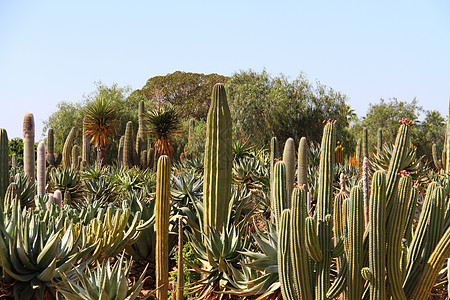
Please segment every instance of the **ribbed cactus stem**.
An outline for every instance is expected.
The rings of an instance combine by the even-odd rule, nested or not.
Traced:
[[[138,157],[141,158],[142,156],[142,151],[146,150],[147,136],[146,138],[145,129],[145,123],[144,119],[145,109],[145,105],[143,100],[142,99],[139,103],[138,112],[138,129],[136,137],[136,149]],[[142,164],[142,160],[141,162],[141,167],[144,168]]]
[[[9,149],[7,132],[4,128],[0,128],[0,200],[1,198],[2,202],[9,184]]]
[[[178,262],[177,283],[177,293],[176,300],[183,300],[184,298],[184,281],[183,250],[183,224],[181,216],[179,219],[178,226]]]
[[[309,274],[309,264],[308,255],[306,247],[306,238],[305,233],[306,219],[308,216],[306,208],[307,194],[305,187],[298,187],[293,190],[292,197],[291,222],[289,232],[290,230],[290,247],[291,263],[293,271],[294,289],[298,296],[302,295],[303,299],[313,299],[313,294]]]
[[[274,189],[273,187],[274,181],[274,168],[275,164],[278,159],[278,141],[276,137],[272,137],[271,139],[270,146],[270,172],[269,176],[270,182],[270,199],[271,203],[272,217],[275,210],[274,209],[274,197],[273,193]]]
[[[75,127],[72,127],[68,135],[64,144],[62,155],[62,164],[64,168],[70,168],[71,166],[71,160],[72,148],[74,143],[75,135]]]
[[[360,159],[364,159],[364,157],[369,157],[369,151],[368,134],[368,130],[365,126],[363,129],[362,144],[362,158]]]
[[[168,299],[168,286],[169,282],[168,279],[169,275],[168,271],[169,255],[168,243],[169,233],[170,196],[171,163],[169,157],[165,155],[163,155],[159,158],[157,168],[155,213],[156,252],[156,284],[159,288],[156,295],[157,299],[166,300]]]
[[[43,141],[42,141],[38,144],[37,151],[37,195],[42,195],[42,196],[46,194],[46,162],[45,145]]]
[[[75,145],[72,147],[71,160],[71,168],[74,170],[78,170],[79,164],[79,149],[77,145]]]
[[[280,282],[283,299],[288,300],[292,300],[299,299],[298,295],[296,296],[293,285],[291,256],[289,244],[290,236],[289,232],[290,224],[290,209],[286,209],[281,213],[280,220],[280,228],[278,232],[278,244],[279,250],[277,254],[279,273]]]
[[[340,184],[340,189],[339,193],[335,196],[334,200],[333,209],[333,223],[334,243],[335,248],[338,242],[339,244],[340,239],[343,238],[344,231],[343,212],[343,204],[344,200],[348,198],[349,195],[346,189],[345,177],[344,173],[340,173],[340,179],[339,186]],[[343,258],[339,257],[337,264],[339,270],[341,267],[343,262]]]
[[[63,204],[63,196],[60,190],[55,190],[53,194],[53,196],[55,199],[55,203],[59,205],[60,206],[64,205]],[[70,194],[67,190],[68,195],[70,195]],[[66,204],[65,202],[64,204]],[[68,204],[70,204],[69,202]]]
[[[87,164],[88,166],[90,163],[90,151],[91,147],[90,146],[89,135],[85,134],[83,134],[82,137],[82,161],[85,161]],[[86,122],[86,115],[83,120],[83,133],[86,132],[85,126]]]
[[[144,170],[148,168],[147,158],[148,154],[147,156],[147,150],[145,150],[141,152],[141,166],[143,170],[144,168]]]
[[[123,166],[126,168],[131,168],[133,165],[133,151],[134,153],[133,146],[133,132],[132,123],[133,122],[129,121],[126,126],[125,136],[123,146]]]
[[[206,140],[204,162],[204,182],[203,186],[204,222],[203,224],[205,232],[209,232],[209,227],[214,227],[219,231],[223,228],[228,212],[229,203],[231,198],[231,170],[233,157],[232,156],[232,121],[224,86],[221,84],[216,84],[213,88],[211,105],[208,113],[206,125]]]
[[[410,146],[410,126],[407,124],[402,124],[399,129],[396,138],[393,151],[388,170],[386,177],[387,182],[386,189],[386,217],[389,218],[391,210],[394,197],[395,197],[399,179],[398,173],[401,171],[402,163],[407,153]]]
[[[279,230],[279,221],[283,210],[289,208],[287,200],[286,179],[286,166],[284,162],[279,161],[275,164],[274,171],[273,196],[273,209],[275,220],[277,230]]]
[[[400,266],[402,251],[402,240],[407,218],[408,206],[411,197],[412,187],[412,179],[408,176],[402,176],[399,182],[398,195],[395,199],[392,210],[391,218],[389,218],[387,226],[388,237],[387,246],[387,272],[390,291],[394,299],[406,300],[406,297],[402,287],[403,283],[402,276],[402,271]]]
[[[377,132],[377,154],[380,154],[383,148],[383,132],[382,128],[379,128]]]
[[[316,214],[318,226],[318,235],[319,243],[323,258],[321,262],[317,264],[316,297],[319,300],[326,300],[326,293],[330,286],[330,269],[331,261],[332,239],[332,224],[331,219],[333,199],[333,186],[334,172],[335,156],[334,149],[336,145],[335,128],[334,122],[328,122],[324,128],[321,146],[318,183],[317,212]]]
[[[363,192],[364,212],[364,226],[367,227],[369,218],[369,196],[370,198],[369,191],[369,164],[368,157],[364,157],[363,161],[362,170],[362,184]]]
[[[123,165],[123,159],[124,141],[125,137],[124,135],[122,136],[121,137],[119,141],[118,152],[117,160],[118,158],[118,164],[121,168]]]
[[[386,294],[385,272],[386,246],[385,238],[386,210],[386,178],[383,172],[379,170],[375,172],[373,176],[369,210],[369,222],[370,226],[369,235],[369,270],[371,275],[370,286],[370,299],[372,300],[387,299]]]
[[[307,139],[303,136],[300,140],[298,150],[298,163],[297,178],[297,182],[299,186],[307,185],[308,181],[308,146]]]
[[[23,140],[24,146],[23,150],[24,172],[28,177],[28,182],[34,185],[35,181],[35,148],[34,144],[35,130],[35,125],[34,118],[33,114],[30,112],[25,115],[23,125]]]
[[[363,197],[361,189],[355,185],[351,191],[346,213],[347,215],[347,236],[344,240],[346,243],[346,254],[348,266],[347,284],[348,288],[348,293],[347,295],[349,300],[358,300],[362,299],[363,287],[363,279],[361,275],[361,270],[363,266],[363,246],[364,224]]]
[[[54,132],[53,128],[49,128],[47,132],[47,160],[49,165],[54,166],[55,166],[54,146]]]
[[[362,162],[362,138],[359,138],[357,142],[356,153],[356,157],[357,167],[360,168],[361,168]]]
[[[287,198],[288,208],[290,207],[292,191],[293,191],[294,185],[296,165],[295,158],[295,153],[296,149],[294,140],[292,138],[288,138],[285,143],[283,154],[283,162],[285,163],[286,167],[286,184]]]

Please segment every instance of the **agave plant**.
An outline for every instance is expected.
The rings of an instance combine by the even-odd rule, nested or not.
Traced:
[[[4,273],[16,281],[13,288],[14,299],[52,299],[55,295],[55,290],[52,281],[58,280],[60,274],[67,271],[79,260],[87,260],[88,256],[95,244],[89,247],[81,243],[81,235],[76,238],[73,233],[72,223],[62,222],[57,222],[56,218],[46,219],[40,215],[38,211],[27,209],[22,210],[16,199],[16,208],[10,218],[1,212],[0,229],[0,258]]]
[[[157,109],[151,110],[146,114],[145,119],[147,125],[148,133],[154,141],[155,145],[156,157],[158,157],[162,155],[166,155],[172,158],[173,150],[173,139],[179,132],[181,125],[181,120],[177,111],[175,107],[171,105],[166,105]]]
[[[233,142],[232,147],[233,156],[234,160],[236,160],[244,158],[248,158],[252,157],[252,152],[255,148],[254,146],[250,145],[249,140],[250,142],[250,137],[243,141],[238,139]]]
[[[129,196],[130,193],[143,191],[147,195],[155,191],[156,187],[156,179],[155,174],[148,169],[146,170],[142,170],[138,168],[132,168],[128,169],[122,168],[117,168],[112,171],[111,179],[117,187],[117,189],[120,195],[125,198]]]
[[[80,203],[82,198],[82,194],[81,181],[78,174],[78,171],[68,168],[54,168],[50,174],[50,180],[52,184],[50,191],[60,190],[63,195],[67,192],[70,197],[71,203],[77,207]]]
[[[97,260],[95,270],[87,267],[83,270],[79,268],[75,268],[67,274],[61,273],[62,284],[56,286],[59,293],[71,300],[96,300],[100,299],[131,300],[138,298],[145,280],[144,279],[147,267],[137,281],[129,288],[129,276],[132,265],[132,261],[127,261],[124,257],[124,252],[119,259],[111,266],[111,259],[106,260],[101,265]],[[139,299],[146,299],[151,295],[147,295],[147,297]]]
[[[36,187],[35,183],[29,183],[28,176],[22,173],[18,173],[13,177],[13,181],[11,183],[15,184],[14,190],[14,195],[16,195],[20,201],[21,207],[28,207],[33,206],[34,203],[32,195],[33,195]],[[10,193],[6,193],[4,203],[11,203],[13,195]]]

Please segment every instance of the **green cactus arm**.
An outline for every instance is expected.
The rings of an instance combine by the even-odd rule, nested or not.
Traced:
[[[413,187],[412,189],[410,198],[408,203],[407,214],[407,219],[405,224],[405,228],[403,236],[409,244],[411,241],[411,236],[412,226],[414,219],[417,205],[418,197],[418,189],[417,187]]]
[[[47,160],[49,165],[54,166],[55,166],[54,146],[54,132],[53,128],[49,128],[47,132],[47,153],[48,151]]]
[[[283,154],[283,162],[285,163],[286,169],[286,185],[287,203],[287,207],[291,207],[291,199],[292,193],[294,186],[295,173],[296,169],[295,154],[295,143],[293,139],[292,138],[288,138],[285,143]]]
[[[332,256],[333,258],[337,258],[344,254],[344,239],[342,238],[341,237],[333,248],[332,252]]]
[[[315,220],[311,217],[307,217],[306,220],[305,225],[306,247],[308,253],[312,259],[316,262],[320,262],[323,260],[323,256],[319,246],[319,242],[317,234],[317,228]]]
[[[133,144],[133,129],[132,125],[133,125],[131,121],[127,122],[126,127],[123,144],[123,166],[126,168],[131,168],[133,165],[133,155],[134,151]]]
[[[8,165],[9,157],[9,151],[7,131],[5,129],[1,128],[0,129],[0,200],[3,201],[7,189],[9,184],[9,163]]]
[[[307,139],[303,136],[300,140],[298,150],[298,167],[297,174],[298,172],[297,181],[298,185],[302,186],[303,185],[307,185],[308,181],[308,146]]]
[[[299,299],[300,295],[295,292],[294,287],[294,279],[292,273],[292,264],[290,252],[290,245],[289,241],[290,237],[289,231],[290,227],[290,209],[286,209],[281,213],[280,220],[280,227],[278,237],[278,244],[279,250],[277,254],[278,263],[279,271],[279,276],[281,288],[283,299],[290,300]]]
[[[75,138],[75,127],[72,127],[66,139],[63,147],[62,158],[62,163],[63,167],[68,168],[72,167],[71,166],[71,159],[72,149]]]
[[[284,162],[279,161],[275,164],[274,171],[273,196],[273,207],[275,219],[275,223],[278,229],[279,220],[281,216],[282,211],[287,208],[289,208],[287,199],[286,180],[286,166]]]
[[[334,281],[330,288],[326,293],[327,299],[333,299],[337,297],[343,292],[344,292],[347,285],[348,272],[348,268],[346,260],[344,260],[340,269],[337,277]],[[306,298],[309,299],[313,299],[311,298]]]

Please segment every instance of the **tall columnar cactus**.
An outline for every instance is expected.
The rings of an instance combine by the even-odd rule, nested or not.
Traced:
[[[126,136],[122,135],[119,141],[118,152],[118,156],[117,158],[118,160],[118,164],[121,168],[123,165],[123,159],[124,141],[125,137]]]
[[[271,190],[270,199],[271,203],[272,213],[274,213],[274,202],[273,204],[274,198],[273,194],[274,172],[274,168],[275,164],[278,159],[278,141],[276,137],[272,137],[271,139],[270,146],[270,172],[269,176],[270,182],[270,192]]]
[[[169,251],[168,247],[169,229],[170,199],[170,189],[171,165],[169,157],[163,154],[158,161],[157,169],[155,211],[156,251],[155,250],[156,256],[156,286],[160,287],[157,291],[157,299],[165,300],[168,299],[168,271]]]
[[[1,128],[0,129],[0,199],[3,199],[9,184],[9,151],[7,131],[5,129]]]
[[[133,136],[132,122],[130,121],[129,121],[126,126],[125,136],[123,144],[123,166],[126,168],[131,168],[133,165]]]
[[[206,233],[209,227],[214,227],[218,230],[222,229],[228,213],[228,208],[231,195],[231,185],[232,151],[232,123],[231,116],[227,101],[225,89],[222,84],[216,84],[213,89],[211,105],[208,113],[206,125],[206,140],[204,162],[204,182],[203,186],[204,204],[204,221],[203,225]]]
[[[308,146],[307,139],[303,136],[300,140],[298,150],[298,164],[297,177],[297,181],[298,185],[302,186],[303,185],[307,185],[308,181]]]
[[[364,157],[369,157],[369,152],[368,134],[368,130],[365,126],[363,129],[362,142],[362,158],[360,159],[364,159]]]
[[[71,160],[71,167],[73,170],[77,170],[79,167],[79,149],[77,145],[75,145],[72,147]]]
[[[364,157],[363,159],[362,172],[362,183],[363,193],[364,213],[364,223],[365,227],[367,227],[369,218],[368,213],[369,215],[369,196],[370,198],[369,191],[369,162],[368,157]]]
[[[55,166],[54,147],[54,132],[53,128],[49,128],[47,132],[47,161],[50,166]]]
[[[382,150],[383,146],[383,132],[382,128],[379,128],[377,132],[377,154],[380,154]]]
[[[279,221],[282,213],[284,209],[288,209],[289,207],[287,198],[286,179],[286,166],[284,162],[278,161],[275,165],[274,170],[274,174],[273,193],[272,191],[273,197],[273,205],[272,209],[274,218],[275,218],[275,222],[277,230],[279,230]]]
[[[138,129],[136,137],[136,149],[139,160],[142,156],[142,151],[146,150],[147,138],[145,132],[145,124],[144,119],[145,109],[145,105],[143,100],[142,99],[139,103],[138,112]],[[141,165],[142,169],[143,168],[145,167]]]
[[[362,191],[358,186],[354,186],[351,191],[347,206],[347,211],[345,211],[347,224],[347,233],[344,239],[346,256],[348,265],[347,282],[347,295],[349,300],[358,300],[362,299],[363,287],[363,279],[361,275],[361,270],[363,266],[363,246],[364,224],[363,199]]]
[[[388,219],[387,224],[388,239],[387,244],[387,272],[390,291],[394,299],[402,299],[406,300],[406,297],[402,287],[403,283],[402,272],[400,265],[402,250],[402,240],[407,219],[408,205],[411,199],[412,185],[412,179],[408,176],[402,176],[399,183],[398,194],[393,204],[391,218]]]
[[[345,176],[342,172],[340,175],[340,179],[339,186],[340,184],[340,189],[339,193],[335,196],[334,200],[333,217],[333,223],[334,243],[335,248],[340,240],[344,238],[344,233],[343,210],[343,201],[349,198],[349,194],[346,189]],[[343,258],[341,257],[337,260],[338,269],[341,267]]]
[[[335,130],[335,126],[334,122],[328,122],[324,128],[321,146],[318,183],[318,193],[316,211],[317,228],[319,244],[323,259],[316,264],[316,299],[327,299],[326,294],[330,286],[330,269],[331,261],[332,239],[332,217],[331,217],[333,206],[333,186],[335,155],[334,150],[336,143]]]
[[[309,261],[305,242],[306,240],[304,228],[307,216],[306,203],[307,194],[306,190],[303,186],[294,189],[292,195],[291,221],[289,229],[290,233],[290,248],[291,262],[293,274],[293,282],[291,284],[298,295],[302,295],[303,299],[313,299],[313,293],[310,278]],[[296,299],[300,299],[298,296]]]
[[[290,241],[290,236],[288,228],[290,228],[290,209],[286,209],[282,211],[280,218],[278,234],[278,253],[277,255],[279,271],[279,277],[283,299],[290,300],[299,299],[299,297],[295,297],[296,293],[292,284],[292,267],[291,254],[289,245]]]
[[[45,145],[43,141],[42,141],[38,144],[37,153],[37,195],[45,195],[46,193],[46,162]]]
[[[436,144],[433,144],[432,147],[432,155],[434,164],[436,168],[436,169],[440,170],[444,170],[445,166],[445,162],[439,156],[438,149]]]
[[[362,138],[359,138],[357,142],[356,153],[356,159],[357,167],[360,168],[361,168],[362,162],[362,153],[363,155],[362,146]]]
[[[285,163],[286,167],[286,189],[287,193],[288,207],[290,207],[290,201],[291,197],[294,186],[296,166],[295,159],[295,153],[296,149],[294,140],[292,138],[288,138],[285,143],[283,154],[283,162]]]
[[[445,170],[447,173],[450,172],[450,99],[449,102],[449,111],[447,123],[447,127],[446,142],[446,147],[445,145],[446,151],[446,168]]]
[[[72,148],[74,143],[75,137],[75,127],[72,127],[68,135],[64,144],[62,155],[62,164],[64,168],[70,168],[71,166],[71,158]]]
[[[24,172],[28,177],[28,182],[34,185],[35,179],[35,148],[34,144],[35,130],[35,125],[33,113],[29,112],[24,116],[23,129],[23,139],[24,147],[23,152]]]
[[[82,161],[85,161],[89,166],[90,160],[90,151],[91,147],[90,146],[89,135],[85,134],[83,134],[82,139]],[[86,122],[86,115],[83,120],[83,133],[86,132],[85,126]]]
[[[386,294],[385,266],[386,266],[385,260],[386,248],[385,236],[386,234],[385,228],[386,220],[386,178],[383,172],[380,170],[375,172],[373,176],[369,210],[369,222],[370,226],[369,235],[369,267],[362,270],[362,274],[370,284],[370,299],[372,300],[387,299]]]

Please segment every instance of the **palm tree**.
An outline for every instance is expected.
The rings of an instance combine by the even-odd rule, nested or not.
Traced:
[[[166,155],[172,158],[173,150],[172,144],[174,136],[181,132],[179,132],[180,127],[181,123],[179,115],[177,111],[174,106],[170,105],[164,105],[158,109],[154,109],[147,112],[145,119],[147,124],[148,133],[152,138],[154,140],[156,156]]]
[[[103,165],[106,163],[106,151],[109,144],[110,140],[114,136],[114,132],[118,123],[117,120],[118,114],[113,102],[103,97],[97,97],[96,100],[88,104],[85,109],[85,116],[83,123],[84,130],[83,134],[87,135],[91,137],[90,141],[97,149],[97,162]]]

